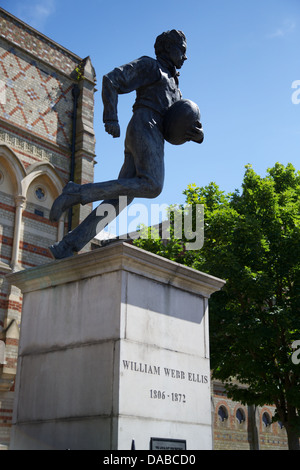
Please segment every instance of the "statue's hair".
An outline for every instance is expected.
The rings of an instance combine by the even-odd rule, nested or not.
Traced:
[[[186,38],[183,32],[182,31],[173,29],[173,30],[168,31],[164,32],[157,37],[154,45],[155,53],[158,56],[162,55],[166,50],[166,45],[180,42],[185,41],[186,43]]]

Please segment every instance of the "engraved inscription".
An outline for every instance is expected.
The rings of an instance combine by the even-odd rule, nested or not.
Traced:
[[[176,369],[143,363],[135,361],[123,360],[123,366],[124,370],[127,370],[147,374],[163,376],[175,379],[182,380],[186,380],[190,382],[195,382],[204,384],[208,383],[208,376],[200,373],[180,370]]]
[[[167,367],[163,365],[151,364],[142,362],[127,360],[122,361],[124,371],[135,372],[137,373],[150,375],[166,379],[170,379],[170,389],[167,385],[165,389],[159,388],[151,388],[148,392],[148,398],[154,401],[162,401],[185,405],[188,401],[188,394],[183,392],[181,389],[180,393],[174,386],[175,390],[171,388],[171,384],[176,382],[181,384],[181,388],[183,383],[208,384],[209,380],[208,375],[198,372],[178,369]],[[163,384],[167,384],[165,380]]]
[[[160,367],[158,366],[152,366],[148,364],[145,364],[132,361],[123,360],[123,366],[125,370],[129,370],[148,374],[160,375]]]
[[[174,402],[185,403],[186,403],[186,396],[185,394],[172,392],[173,393],[168,393],[164,391],[152,389],[150,389],[150,398],[153,399],[163,399],[161,400],[169,399]]]

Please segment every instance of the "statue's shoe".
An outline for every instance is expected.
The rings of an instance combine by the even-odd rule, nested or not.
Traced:
[[[51,254],[54,259],[60,259],[67,258],[72,256],[76,253],[75,252],[72,248],[65,240],[61,240],[60,242],[57,242],[49,247],[49,250]]]
[[[80,187],[82,186],[71,181],[64,187],[62,194],[54,201],[50,213],[49,218],[51,222],[57,222],[61,216],[64,211],[65,211],[74,205],[81,202],[80,191]]]

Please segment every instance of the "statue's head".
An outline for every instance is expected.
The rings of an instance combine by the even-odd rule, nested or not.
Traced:
[[[157,57],[166,58],[172,62],[177,69],[181,68],[185,60],[187,59],[186,54],[186,37],[182,31],[173,29],[169,31],[164,32],[157,37],[154,45],[155,51]]]

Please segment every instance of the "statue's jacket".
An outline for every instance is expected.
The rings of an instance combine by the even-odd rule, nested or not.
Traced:
[[[129,93],[136,90],[136,99],[133,108],[133,112],[137,109],[143,107],[150,108],[163,116],[167,109],[175,102],[181,99],[182,95],[178,87],[178,73],[175,68],[162,58],[154,59],[147,56],[142,57],[122,66],[118,67],[103,77],[102,92],[102,98],[104,107],[103,116],[103,122],[118,121],[117,109],[118,99],[118,95]]]

